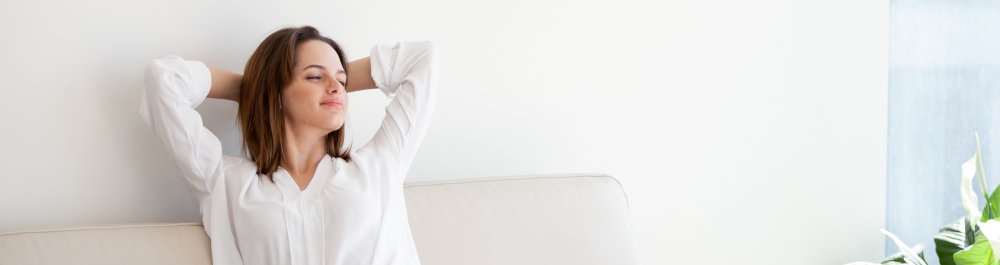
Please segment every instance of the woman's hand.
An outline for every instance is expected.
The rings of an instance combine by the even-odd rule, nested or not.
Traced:
[[[238,102],[243,75],[238,74],[220,69],[208,67],[211,73],[212,82],[210,91],[208,95],[209,98],[224,99]],[[371,76],[370,62],[368,57],[366,57],[349,63],[350,72],[348,78],[348,85],[345,91],[351,92],[368,89],[376,88],[376,85]]]
[[[206,97],[213,98],[230,100],[238,102],[243,75],[211,67],[208,67],[210,71],[212,80],[210,91]]]

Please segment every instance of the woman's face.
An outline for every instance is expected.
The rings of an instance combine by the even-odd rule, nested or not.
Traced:
[[[293,67],[293,75],[291,83],[282,91],[282,109],[286,123],[294,128],[312,128],[319,129],[327,133],[340,129],[344,123],[348,101],[345,86],[347,76],[336,51],[327,43],[317,40],[311,40],[300,44],[296,50],[296,63]]]

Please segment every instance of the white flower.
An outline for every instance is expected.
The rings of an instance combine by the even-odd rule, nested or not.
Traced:
[[[978,199],[972,186],[972,182],[977,174],[979,177],[979,183],[984,196],[988,196],[988,193],[986,189],[985,177],[983,173],[982,166],[978,134],[976,134],[977,145],[976,146],[976,152],[970,160],[962,164],[961,194],[963,206],[966,211],[969,215],[972,222],[978,221],[981,215],[978,204]]]
[[[1000,247],[1000,221],[993,220],[989,220],[986,222],[979,222],[978,225],[981,231],[983,236],[986,237],[994,253],[1000,253],[996,250]]]

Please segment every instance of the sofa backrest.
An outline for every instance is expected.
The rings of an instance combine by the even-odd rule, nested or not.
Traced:
[[[421,262],[425,265],[494,264],[615,264],[619,265],[640,264],[638,252],[629,220],[627,199],[619,183],[608,175],[564,174],[560,175],[541,175],[410,183],[406,184],[405,193],[410,225]]]
[[[618,182],[607,175],[581,174],[560,174],[405,183],[405,191],[409,221],[422,265],[469,264],[639,264],[639,257],[628,215],[627,200]],[[0,264],[212,264],[209,241],[200,223],[171,223],[89,226],[70,226],[4,230],[0,232]]]

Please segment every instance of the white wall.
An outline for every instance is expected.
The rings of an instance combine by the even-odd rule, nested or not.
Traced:
[[[164,151],[137,114],[141,71],[148,60],[174,54],[238,72],[263,37],[281,26],[310,24],[343,44],[352,59],[365,57],[373,43],[433,39],[441,52],[440,84],[434,121],[407,179],[413,181],[541,173],[600,172],[618,177],[629,196],[632,221],[643,260],[648,264],[838,264],[859,260],[878,261],[882,258],[883,236],[876,230],[884,226],[888,2],[860,0],[813,2],[786,0],[740,1],[525,1],[341,1],[335,2],[303,1],[166,1],[150,2],[102,0],[98,1],[24,1],[0,3],[0,169],[0,228],[69,224],[198,221],[197,208]],[[351,125],[360,143],[374,133],[386,100],[374,91],[351,94]],[[198,109],[232,154],[238,146],[231,104],[213,100]]]

